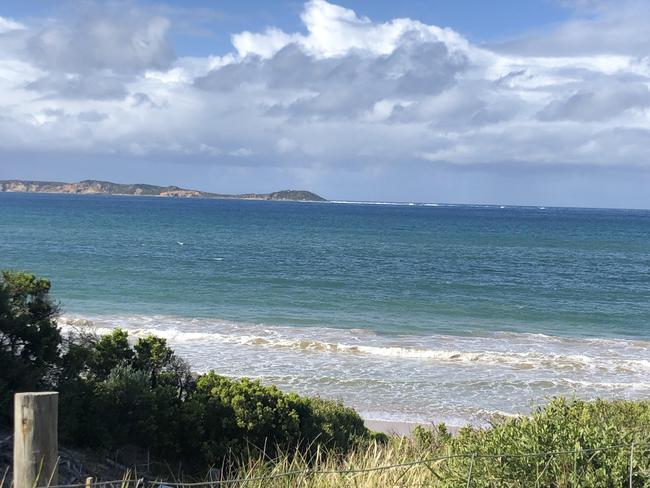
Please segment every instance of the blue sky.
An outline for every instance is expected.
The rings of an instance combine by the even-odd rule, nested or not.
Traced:
[[[235,1],[227,0],[71,2],[39,1],[2,2],[0,19],[0,178],[75,180],[89,178],[171,184],[222,192],[271,191],[283,188],[306,188],[335,199],[465,202],[650,208],[648,142],[650,138],[650,35],[645,20],[650,14],[650,3],[636,0],[424,1]]]
[[[400,2],[381,0],[346,0],[338,3],[380,22],[400,17],[414,18],[428,24],[451,27],[477,43],[494,41],[522,34],[531,29],[542,28],[565,20],[574,14],[575,9],[565,2],[550,0],[496,0],[492,2],[481,0],[415,0]],[[179,9],[176,14],[185,16],[194,23],[197,33],[180,27],[172,34],[179,55],[198,55],[223,54],[231,49],[230,34],[244,30],[262,30],[269,26],[275,26],[287,31],[300,31],[304,29],[299,17],[304,3],[298,0],[276,0],[272,1],[256,0],[181,0],[165,2],[139,2],[154,8],[168,7]],[[3,4],[3,14],[21,20],[37,17],[57,16],[69,9],[71,5],[52,0],[13,1],[9,0]]]

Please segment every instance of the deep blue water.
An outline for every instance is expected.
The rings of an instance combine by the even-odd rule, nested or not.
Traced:
[[[215,367],[201,352],[209,341],[225,344],[234,337],[255,337],[259,344],[240,341],[239,346],[261,356],[286,351],[284,359],[265,358],[276,368],[270,372],[256,370],[246,358],[226,373],[258,376],[303,391],[349,398],[338,384],[314,388],[322,378],[287,379],[272,372],[317,353],[324,335],[340,346],[376,345],[380,352],[325,350],[318,357],[329,364],[351,360],[400,360],[404,370],[432,367],[439,359],[432,351],[530,354],[559,354],[548,341],[577,344],[564,355],[601,359],[606,350],[632,343],[638,349],[621,351],[621,360],[639,360],[645,368],[650,337],[650,211],[621,210],[462,206],[367,205],[0,193],[0,268],[25,269],[52,279],[53,291],[68,316],[90,318],[136,329],[144,322],[167,333],[208,330],[214,335],[191,344],[179,336],[171,336],[199,366]],[[520,391],[523,403],[544,396],[527,383]],[[429,398],[420,411],[406,413],[422,417],[439,406]],[[401,399],[402,391],[391,381],[389,391]],[[619,394],[635,396],[630,388],[621,387]],[[510,411],[501,404],[481,407]],[[637,377],[629,376],[628,385],[640,384]],[[464,368],[481,360],[460,361]],[[215,339],[228,326],[227,338]],[[455,359],[441,359],[446,368]],[[532,334],[551,336],[547,342]],[[211,354],[228,354],[217,347]]]

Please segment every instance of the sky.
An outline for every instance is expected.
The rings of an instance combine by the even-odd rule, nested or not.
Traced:
[[[90,1],[6,0],[0,4],[0,179],[75,181],[89,179],[173,185],[223,193],[264,192],[293,188],[311,190],[329,199],[644,208],[650,208],[650,34],[650,2],[639,0],[456,0],[369,1],[281,0]]]

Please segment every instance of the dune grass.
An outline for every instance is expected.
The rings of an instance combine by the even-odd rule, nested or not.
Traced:
[[[359,488],[382,487],[519,487],[596,488],[623,487],[650,488],[650,401],[582,401],[557,398],[528,417],[496,420],[492,427],[485,429],[464,428],[455,436],[451,436],[443,426],[416,429],[412,437],[391,436],[386,442],[371,441],[342,455],[318,449],[308,457],[301,452],[267,458],[263,455],[249,456],[229,471],[228,478],[242,480],[225,486],[268,488],[292,487],[321,488],[354,487]]]
[[[239,452],[221,466],[214,466],[200,479],[185,480],[162,476],[159,480],[141,479],[138,472],[127,473],[121,482],[116,482],[111,488],[157,487],[161,485],[187,487],[198,482],[205,486],[217,487],[276,488],[300,487],[307,488],[469,487],[548,488],[650,488],[650,401],[585,401],[557,398],[527,417],[497,419],[491,427],[483,429],[465,427],[453,436],[441,425],[430,428],[417,427],[411,437],[373,437],[344,452],[328,450],[316,443],[310,448],[283,453],[277,449],[251,449],[245,453]],[[0,482],[0,488],[7,486],[7,482]]]

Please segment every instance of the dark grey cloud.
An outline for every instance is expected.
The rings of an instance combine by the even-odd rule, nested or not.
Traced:
[[[80,10],[64,20],[49,21],[37,27],[11,34],[13,49],[47,74],[27,84],[26,88],[40,93],[48,97],[58,97],[66,99],[91,99],[102,100],[123,98],[128,94],[127,84],[146,70],[165,70],[171,67],[176,57],[174,49],[168,37],[169,21],[148,11],[120,4],[90,4],[81,4]]]
[[[608,85],[582,88],[566,98],[552,101],[538,113],[538,119],[545,121],[570,120],[581,121],[600,121],[614,118],[629,109],[644,109],[650,106],[650,91],[644,83],[633,83]]]
[[[96,110],[90,110],[88,111],[80,112],[77,116],[81,122],[96,123],[108,119],[108,115],[104,113],[100,112]]]
[[[88,6],[72,24],[57,22],[42,28],[29,40],[27,48],[32,60],[39,66],[50,71],[73,73],[94,73],[104,71],[123,74],[135,74],[147,69],[167,69],[176,58],[174,48],[166,36],[170,25],[168,20],[162,17],[153,17],[138,9],[124,9],[109,6]]]
[[[131,94],[132,104],[131,102],[132,107],[140,107],[157,108],[161,108],[161,106],[153,101],[146,93],[138,92]]]
[[[226,65],[196,79],[195,84],[200,89],[221,92],[232,91],[244,85],[258,85],[269,91],[292,91],[303,94],[289,103],[273,104],[269,109],[269,114],[303,118],[316,117],[353,117],[372,108],[374,104],[385,99],[428,96],[437,94],[453,85],[457,74],[467,68],[467,59],[462,56],[451,54],[444,43],[415,40],[406,40],[388,55],[372,56],[363,51],[353,50],[344,56],[323,58],[308,53],[298,44],[292,43],[281,49],[271,59],[264,59],[257,56],[249,56],[240,63]]]

